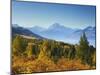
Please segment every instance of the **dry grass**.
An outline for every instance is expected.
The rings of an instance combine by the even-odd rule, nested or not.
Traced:
[[[44,59],[39,60],[41,59],[31,60],[27,58],[23,59],[25,58],[14,57],[16,58],[13,58],[12,69],[13,73],[27,73],[42,72],[57,71],[61,71],[66,70],[66,71],[81,70],[93,69],[96,67],[91,67],[88,65],[81,64],[81,62],[78,58],[78,60],[74,59],[73,60],[69,60],[65,58],[63,58],[59,59],[57,63],[55,64],[52,60],[43,58]]]

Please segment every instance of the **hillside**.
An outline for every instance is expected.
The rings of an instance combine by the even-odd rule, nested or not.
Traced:
[[[30,73],[43,72],[60,71],[66,71],[64,70],[69,71],[78,70],[95,69],[96,67],[96,48],[92,47],[94,46],[89,46],[87,42],[85,34],[84,34],[82,38],[84,39],[79,41],[81,41],[79,45],[74,45],[62,42],[54,41],[55,40],[41,39],[31,38],[28,36],[20,35],[16,35],[12,42],[12,74],[17,74]]]
[[[44,38],[36,34],[25,28],[17,26],[12,26],[12,36],[15,36],[16,34],[28,36],[34,37],[38,39],[44,39]]]

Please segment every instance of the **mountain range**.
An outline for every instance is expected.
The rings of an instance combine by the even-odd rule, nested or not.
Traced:
[[[24,30],[25,34],[27,33],[27,35],[31,35],[31,33],[32,33],[39,36],[40,38],[41,36],[46,38],[55,40],[60,41],[67,42],[73,44],[74,44],[78,43],[80,38],[83,33],[84,32],[85,32],[88,39],[89,43],[95,46],[96,29],[95,25],[94,27],[90,26],[87,27],[83,29],[78,29],[74,28],[74,29],[67,27],[64,26],[58,23],[53,23],[55,24],[50,25],[50,27],[46,28],[44,28],[37,26],[32,27],[28,28],[24,28],[25,32]],[[18,28],[18,31],[20,31],[17,24],[16,26],[15,24],[16,28]],[[23,28],[20,29],[23,30]],[[29,31],[29,33],[26,32]]]
[[[29,30],[25,28],[18,26],[20,25],[14,24],[12,26],[12,36],[18,35],[17,34],[22,36],[25,37],[30,38],[33,37],[39,39],[45,39],[43,37],[37,34],[36,34]],[[30,36],[31,37],[29,37],[29,36]]]
[[[31,31],[36,33],[42,36],[50,39],[59,40],[66,38],[68,35],[75,31],[75,29],[68,28],[61,25],[57,23],[54,23],[54,24],[47,28],[47,29],[40,27],[36,27],[36,26],[28,29],[31,30]]]

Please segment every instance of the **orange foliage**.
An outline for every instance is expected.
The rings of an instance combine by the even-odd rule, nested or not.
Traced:
[[[48,58],[47,60],[47,58],[45,59],[46,58],[41,59],[31,60],[27,58],[23,59],[25,58],[20,58],[20,60],[17,56],[15,59],[14,57],[13,66],[12,64],[13,73],[27,73],[42,72],[57,71],[65,71],[66,70],[67,71],[80,70],[93,69],[93,67],[91,67],[88,65],[81,64],[81,61],[79,59],[75,59],[71,60],[64,58],[59,59],[57,63],[55,64],[52,60]]]

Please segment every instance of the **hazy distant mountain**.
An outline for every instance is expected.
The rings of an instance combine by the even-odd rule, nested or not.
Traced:
[[[29,30],[37,34],[39,34],[46,29],[38,26],[35,26],[33,27],[28,28]]]
[[[17,25],[19,24],[12,24],[12,27],[16,27],[16,28],[21,26]]]
[[[88,39],[95,40],[95,30],[96,32],[95,27],[88,26],[90,27],[87,27],[84,29],[77,30],[69,36],[70,38],[79,39],[80,37],[83,33],[84,32],[85,32]]]
[[[95,33],[96,29],[95,31],[95,27],[93,27],[89,26],[83,29],[74,29],[67,27],[64,26],[59,24],[60,23],[54,23],[54,24],[47,28],[47,29],[40,27],[36,26],[31,28],[27,28],[34,33],[44,37],[50,39],[61,41],[70,43],[74,44],[79,42],[80,37],[83,33],[84,32],[85,32],[88,39],[90,43],[90,44],[95,45],[95,35],[96,37]]]
[[[52,32],[53,31],[59,33],[59,32],[62,33],[62,32],[68,34],[72,33],[74,30],[75,29],[69,28],[64,26],[59,24],[60,23],[55,23],[49,27],[46,31],[48,32]]]
[[[86,29],[81,29],[77,30],[71,34],[69,34],[71,35],[65,38],[67,38],[67,42],[68,40],[71,44],[71,42],[74,43],[78,43],[82,34],[83,34],[84,31],[85,33],[87,38],[90,44],[94,45],[95,46],[96,32],[96,31],[95,27],[93,27],[89,26],[89,27],[84,28]]]
[[[12,25],[12,36],[13,36],[17,34],[21,35],[34,37],[38,39],[42,39],[44,38],[36,34],[25,28],[21,27],[17,26],[19,25],[15,26],[17,25]]]
[[[38,34],[42,36],[50,39],[53,39],[58,40],[56,39],[60,40],[66,38],[66,36],[67,36],[76,30],[74,29],[68,28],[64,26],[59,24],[60,23],[55,23],[46,29],[39,27],[34,27],[30,29],[31,31]]]
[[[51,39],[60,40],[66,38],[66,36],[67,36],[73,32],[74,32],[74,30],[70,28],[64,27],[64,26],[57,23],[56,23],[52,25],[48,28],[48,29],[42,32],[41,31],[41,35],[43,35],[43,36]]]

